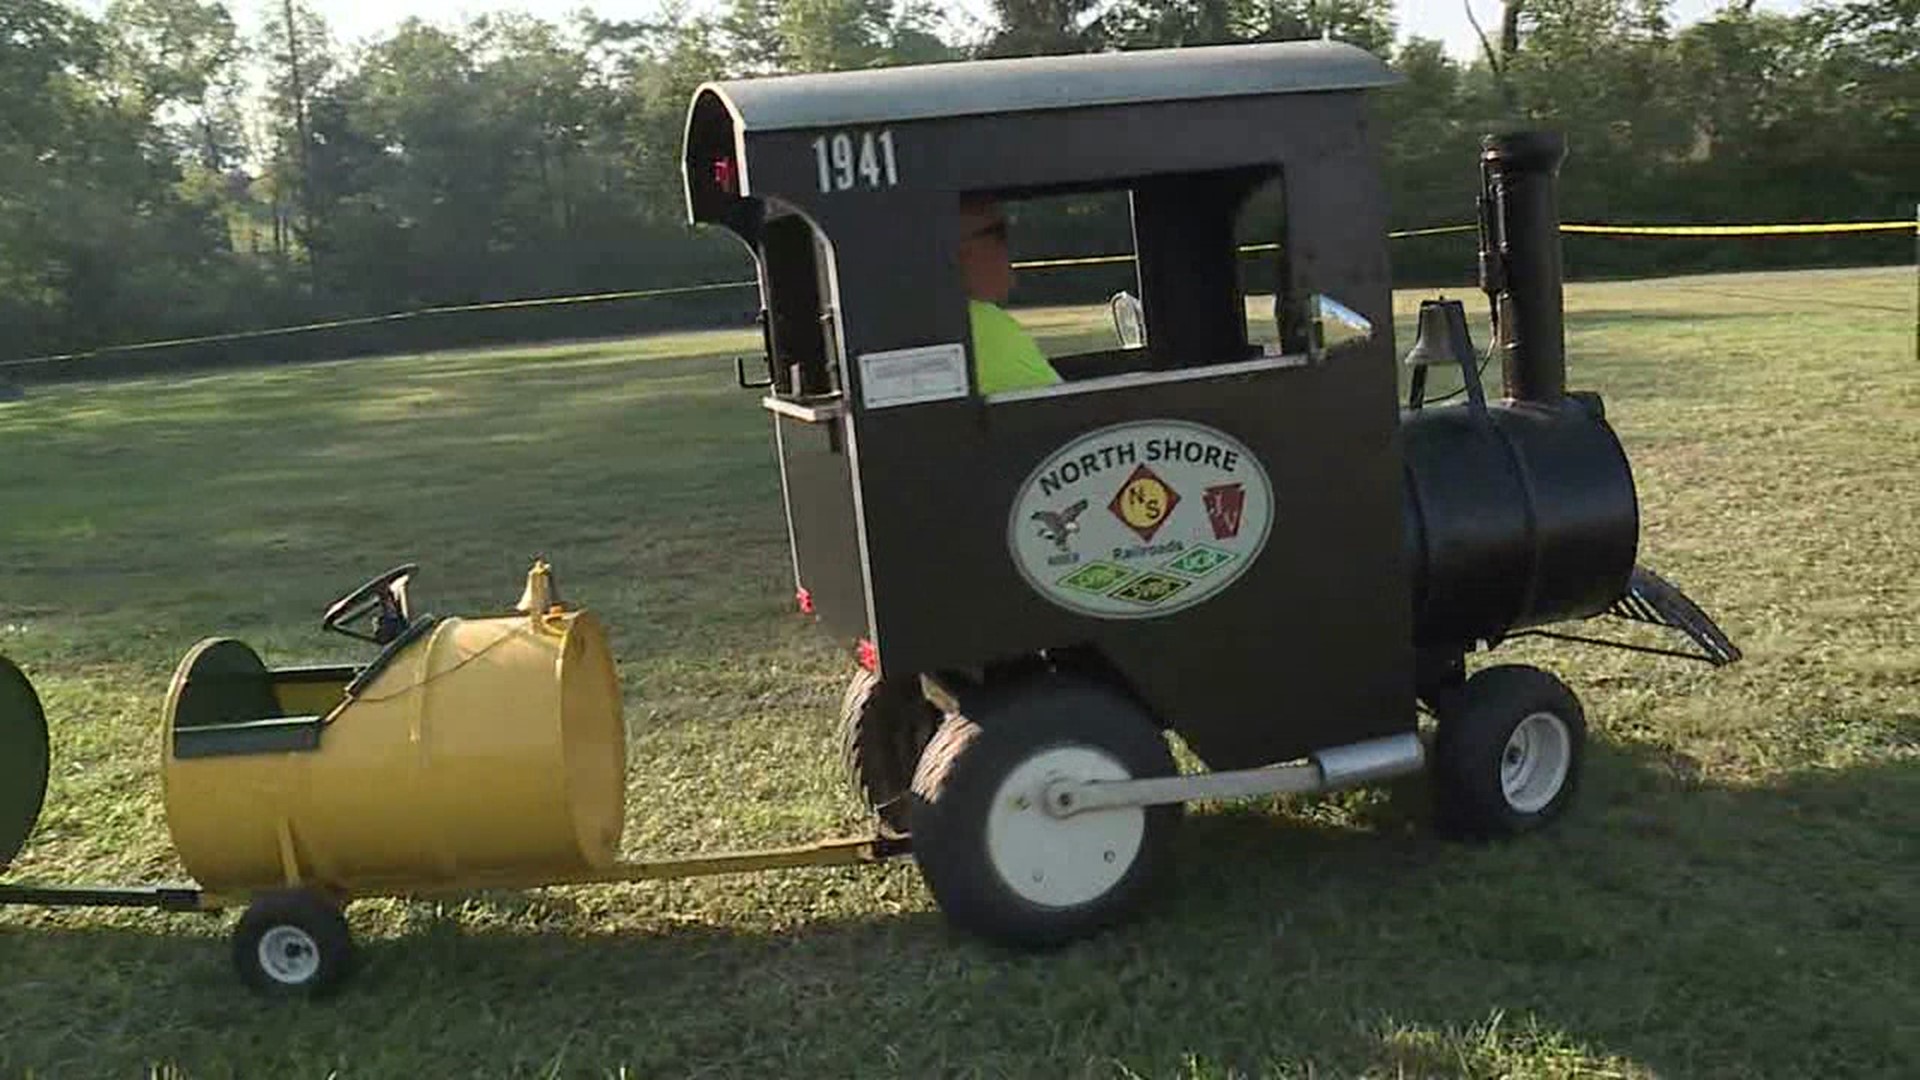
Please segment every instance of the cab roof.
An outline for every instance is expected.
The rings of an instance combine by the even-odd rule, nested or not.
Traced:
[[[1391,85],[1400,80],[1378,57],[1354,45],[1332,41],[1291,41],[944,63],[710,82],[701,85],[695,98],[711,94],[726,105],[740,134],[823,127],[1243,96],[1360,90]]]

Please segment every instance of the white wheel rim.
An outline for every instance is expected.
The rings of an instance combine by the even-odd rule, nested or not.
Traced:
[[[1535,813],[1550,804],[1563,788],[1570,770],[1572,739],[1565,722],[1551,713],[1540,712],[1529,715],[1518,724],[1508,739],[1501,758],[1501,781],[1506,802],[1518,813]]]
[[[271,928],[261,938],[257,947],[258,961],[263,972],[277,983],[289,986],[299,986],[311,981],[319,972],[321,965],[320,953],[317,942],[309,933],[297,927],[284,925]]]
[[[1087,746],[1058,746],[1039,751],[1011,771],[997,791],[988,814],[986,844],[988,859],[1004,883],[1023,900],[1048,908],[1069,908],[1095,901],[1117,886],[1138,859],[1145,832],[1145,811],[1138,807],[1091,811],[1057,819],[1043,808],[1044,789],[1054,780],[1123,780],[1132,778],[1117,758]]]

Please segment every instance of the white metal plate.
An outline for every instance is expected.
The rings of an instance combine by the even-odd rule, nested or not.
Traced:
[[[913,348],[861,354],[859,358],[863,407],[875,409],[965,397],[968,392],[967,361],[964,346],[958,342]]]

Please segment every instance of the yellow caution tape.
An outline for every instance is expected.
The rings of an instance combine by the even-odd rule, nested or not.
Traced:
[[[400,321],[431,315],[649,298],[756,286],[757,282],[750,280],[654,289],[479,303],[464,305],[446,305],[380,315],[316,322],[291,326],[106,346],[83,352],[0,362],[0,371],[12,366],[86,359],[105,353],[130,352],[180,346],[242,340]]]
[[[1562,224],[1561,232],[1609,235],[1684,236],[1752,236],[1910,230],[1920,232],[1920,220],[1910,221],[1830,223],[1822,224],[1774,224],[1687,226],[1622,226],[1579,224]]]
[[[271,328],[108,346],[77,353],[0,361],[0,368],[85,359],[105,353],[126,352],[251,339],[408,320],[429,315],[500,310],[641,299],[752,287],[758,282],[748,280],[686,286],[430,307],[416,310]],[[1829,234],[1913,230],[1920,235],[1920,218],[1913,221],[1896,221],[1784,224],[1638,226],[1564,223],[1559,227],[1562,233],[1629,236],[1748,236]],[[1134,262],[1132,254],[1022,261],[1012,264],[1017,269],[1052,269]],[[1477,224],[1459,224],[1390,232],[1388,238],[1397,239],[1477,231]],[[1281,244],[1269,243],[1239,247],[1241,255],[1277,251]]]
[[[1402,238],[1475,231],[1479,226],[1471,224],[1444,226],[1394,232],[1388,234],[1389,238]]]
[[[1011,264],[1014,269],[1052,269],[1133,262],[1137,256],[1126,254],[1022,261]],[[1436,227],[1388,233],[1389,239],[1445,234],[1477,230],[1477,225],[1468,224]],[[1243,255],[1277,251],[1281,246],[1278,242],[1240,246],[1237,251]]]
[[[1747,236],[1887,231],[1913,229],[1920,233],[1920,221],[1803,224],[1680,226],[1621,226],[1590,224],[1563,224],[1560,231],[1573,234],[1671,236]],[[1107,255],[1086,257],[1036,260],[1013,263],[1014,269],[1051,269],[1132,262],[1134,255]],[[1460,224],[1389,232],[1388,238],[1397,239],[1474,232],[1479,228],[1474,224]],[[1282,246],[1277,243],[1240,246],[1237,251],[1243,255],[1276,251]]]
[[[1014,269],[1047,269],[1132,262],[1136,257],[1130,254],[1071,258],[1065,258],[1023,261],[1012,263]]]

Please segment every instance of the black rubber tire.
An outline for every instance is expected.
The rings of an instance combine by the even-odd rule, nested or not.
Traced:
[[[354,968],[355,949],[342,909],[325,897],[307,889],[262,893],[253,900],[239,921],[232,943],[232,959],[245,985],[266,997],[318,999],[332,995],[344,983]],[[312,974],[296,981],[269,971],[261,955],[261,942],[277,930],[293,930],[304,936],[297,946],[311,950],[316,963]]]
[[[914,857],[926,882],[952,926],[999,944],[1032,949],[1056,947],[1094,934],[1129,918],[1170,870],[1173,838],[1185,810],[1179,803],[1145,808],[1144,834],[1134,863],[1114,886],[1092,900],[1070,907],[1043,906],[1020,896],[1006,884],[987,850],[987,824],[991,802],[1004,779],[1030,756],[1053,747],[1082,744],[1111,754],[1134,779],[1175,775],[1179,770],[1164,735],[1147,712],[1121,693],[1094,683],[1051,677],[1008,689],[980,708],[978,717],[948,715],[922,756],[912,784],[911,819]]]
[[[1494,840],[1540,829],[1563,814],[1577,791],[1584,762],[1586,729],[1583,708],[1572,690],[1547,671],[1524,665],[1501,665],[1479,671],[1455,692],[1442,699],[1434,748],[1433,781],[1437,826],[1444,835],[1465,840]],[[1544,711],[1562,722],[1569,738],[1567,773],[1557,792],[1545,805],[1529,812],[1516,808],[1507,797],[1502,782],[1502,762],[1511,735],[1525,718]]]
[[[841,707],[841,740],[843,764],[852,788],[887,829],[899,835],[909,830],[909,790],[920,756],[942,721],[941,711],[922,696],[917,678],[883,681],[867,671],[858,671],[849,683]]]
[[[49,779],[50,759],[49,736],[44,710],[28,678],[10,661],[0,656],[0,870],[4,870],[30,838],[42,810]]]

